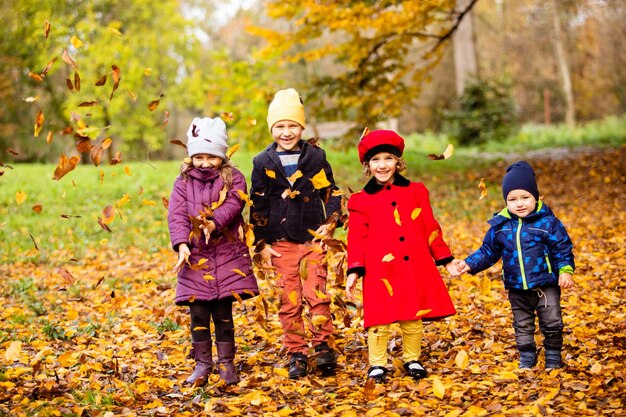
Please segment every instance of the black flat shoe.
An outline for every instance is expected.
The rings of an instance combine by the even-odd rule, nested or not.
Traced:
[[[384,383],[386,380],[387,370],[385,367],[379,366],[372,366],[368,371],[367,379],[372,379],[377,383]]]
[[[406,370],[407,375],[411,377],[415,380],[419,380],[427,377],[428,373],[419,361],[411,361],[404,364],[405,372]]]

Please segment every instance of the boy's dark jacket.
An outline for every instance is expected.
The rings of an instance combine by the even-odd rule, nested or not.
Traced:
[[[559,271],[564,269],[572,274],[575,266],[571,240],[564,226],[547,205],[539,201],[536,211],[523,219],[510,214],[506,208],[495,215],[488,222],[491,226],[484,238],[482,246],[465,260],[471,270],[471,274],[475,274],[490,267],[502,257],[503,261],[503,276],[505,288],[522,290],[537,288],[548,285],[558,284]]]
[[[308,230],[315,230],[332,214],[340,211],[341,197],[332,195],[337,188],[334,181],[332,170],[322,149],[301,140],[299,145],[301,150],[297,168],[303,175],[291,185],[288,181],[276,149],[276,144],[272,143],[254,158],[250,194],[253,204],[250,210],[250,224],[254,225],[255,241],[265,240],[268,244],[280,240],[286,240],[302,244],[315,238]],[[316,190],[311,179],[316,175],[323,171],[330,185]],[[286,190],[290,190],[293,198],[287,195]]]

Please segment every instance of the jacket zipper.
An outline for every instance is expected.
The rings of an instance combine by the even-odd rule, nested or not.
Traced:
[[[520,217],[518,220],[518,227],[516,235],[516,241],[518,249],[518,258],[521,275],[523,287],[526,291],[528,288],[523,261],[523,256],[522,252],[521,239],[522,219]]]
[[[549,273],[552,274],[552,270],[551,265],[549,258],[548,254],[547,256],[546,254],[545,258],[548,268]]]

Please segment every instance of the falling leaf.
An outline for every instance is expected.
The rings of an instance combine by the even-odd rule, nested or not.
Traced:
[[[112,78],[114,82],[110,96],[110,100],[112,100],[114,92],[118,89],[120,81],[121,81],[121,72],[120,68],[116,65],[112,65]]]
[[[233,112],[222,112],[220,115],[221,118],[225,121],[231,121],[234,119]]]
[[[442,382],[438,377],[433,377],[433,393],[437,398],[442,399],[445,395],[445,391],[446,391],[445,387]]]
[[[48,20],[46,19],[44,23],[44,35],[46,39],[49,37],[50,29],[51,31],[51,26]]]
[[[298,303],[298,295],[296,291],[294,290],[289,293],[288,298],[292,305],[297,305]]]
[[[163,111],[164,117],[164,121],[162,122],[162,126],[166,126],[168,124],[169,118],[169,111]]]
[[[232,271],[240,275],[245,278],[247,276],[244,272],[239,269],[233,269]]]
[[[242,201],[244,201],[247,206],[252,206],[253,204],[252,200],[249,197],[246,193],[239,189],[236,190],[236,191],[239,197]]]
[[[21,352],[22,342],[20,341],[12,341],[5,353],[5,360],[8,362],[13,362],[19,359]]]
[[[468,367],[469,363],[469,357],[466,351],[464,350],[459,350],[455,358],[455,363],[457,367],[461,369],[465,369]]]
[[[242,302],[243,300],[240,295],[236,292],[231,290],[231,294],[238,302]]]
[[[125,166],[124,169],[125,174],[128,176],[132,176],[132,175],[131,171],[130,166]]]
[[[15,198],[17,205],[20,205],[26,200],[27,194],[21,191],[17,191],[15,195]]]
[[[231,159],[232,155],[240,148],[240,144],[236,143],[229,148],[228,149],[225,154],[225,155],[227,159]]]
[[[299,170],[297,170],[287,179],[291,182],[289,183],[294,183],[297,179],[302,177],[303,175],[301,171]]]
[[[361,137],[360,135],[359,141],[369,133],[369,128],[366,126],[362,132]]]
[[[108,225],[104,223],[103,219],[99,217],[96,219],[98,220],[98,224],[106,231],[110,233],[112,233],[112,231]]]
[[[420,208],[416,208],[412,211],[411,215],[411,219],[414,220],[420,215],[422,209]]]
[[[36,250],[39,251],[39,248],[35,239],[32,235],[32,234],[29,233],[29,235],[31,239]]]
[[[48,63],[40,75],[43,77],[45,77],[51,69],[57,59],[57,56],[50,61]]]
[[[169,207],[169,201],[166,197],[162,197],[162,203],[165,209],[168,209]]]
[[[210,330],[207,327],[203,326],[197,326],[192,328],[192,331],[197,331]]]
[[[78,49],[82,47],[83,45],[83,43],[77,36],[73,35],[72,37],[71,35],[70,41],[74,47],[74,48]]]
[[[396,258],[394,256],[392,253],[388,253],[382,258],[382,262],[389,262]]]
[[[396,206],[393,213],[395,222],[400,226],[401,226],[401,221],[399,212],[397,207]]]
[[[157,100],[153,100],[148,103],[148,107],[149,111],[153,111],[157,108],[160,103],[160,99],[155,99]]]
[[[248,121],[247,121],[250,126],[256,126],[257,124],[257,123],[256,119],[248,119]]]
[[[322,325],[323,325],[328,321],[328,317],[321,315],[314,315],[311,320],[311,323],[318,329],[320,329]]]
[[[277,178],[276,177],[276,173],[272,170],[265,168],[265,174],[269,177],[273,179]]]
[[[116,203],[117,208],[118,207],[122,207],[123,206],[130,201],[130,199],[129,195],[125,193]]]
[[[101,86],[105,85],[108,77],[107,75],[104,75],[95,82],[95,86]]]
[[[36,138],[39,134],[43,126],[44,120],[44,115],[42,111],[38,111],[37,115],[36,116],[36,122],[34,128],[34,135]]]
[[[103,210],[103,221],[106,225],[111,224],[114,219],[115,215],[115,212],[112,206],[108,205],[110,206],[106,206]]]
[[[44,207],[40,204],[37,204],[33,206],[32,209],[35,213],[40,214],[42,212],[43,208]]]
[[[156,206],[156,202],[155,202],[151,200],[142,200],[141,204],[144,206]]]
[[[111,33],[120,36],[122,36],[122,34],[118,29],[111,27],[107,27],[107,30]]]
[[[30,103],[34,102],[38,100],[38,96],[32,96],[28,97],[23,99],[23,100],[28,103]]]
[[[319,189],[327,187],[331,185],[326,176],[324,169],[321,169],[320,171],[311,178],[311,180],[315,189]]]
[[[481,178],[478,188],[481,190],[481,194],[480,195],[479,200],[481,200],[487,196],[487,190],[486,186],[484,182],[484,178]]]
[[[177,139],[172,139],[174,140],[170,140],[170,143],[181,147],[186,150],[187,150],[187,148],[186,144],[181,141]],[[187,163],[191,163],[191,158],[186,158],[184,159],[189,159],[189,162],[184,162]]]
[[[308,233],[312,235],[313,236],[317,239],[322,240],[326,239],[326,236],[322,235],[311,229],[307,229]]]
[[[386,278],[382,278],[381,280],[384,284],[385,285],[390,296],[393,296],[393,289],[391,285],[387,279]]]
[[[49,131],[46,137],[46,143],[51,143],[53,139],[53,135],[52,131]]]
[[[435,239],[439,236],[439,230],[435,230],[430,234],[429,239],[429,247]]]
[[[77,68],[77,64],[76,63],[71,57],[67,51],[67,49],[65,49],[62,54],[62,57],[63,61],[70,65],[75,69]]]
[[[212,202],[210,207],[212,211],[213,210],[214,210],[221,206],[224,202],[225,201],[228,194],[228,190],[225,185],[220,191],[218,201]]]
[[[36,81],[38,82],[42,82],[43,80],[43,78],[38,74],[31,72],[28,73],[29,77],[30,77]]]
[[[80,160],[80,156],[73,156],[69,158],[63,154],[62,154],[58,165],[55,170],[53,177],[54,180],[58,180],[64,176],[69,172],[76,168],[77,165]]]
[[[428,155],[429,159],[434,160],[438,160],[449,159],[452,155],[454,151],[454,148],[452,144],[448,144],[448,145],[445,151],[441,155],[431,154]]]
[[[203,274],[203,278],[208,281],[213,280],[215,280],[215,277],[209,274],[205,274],[204,276]]]

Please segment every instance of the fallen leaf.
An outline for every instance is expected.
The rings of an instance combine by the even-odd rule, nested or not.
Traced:
[[[19,359],[21,352],[22,342],[20,341],[12,341],[5,353],[5,360],[8,362],[13,362]]]
[[[445,387],[442,382],[438,377],[433,377],[433,393],[437,398],[442,399],[445,395],[445,391],[446,391]]]
[[[468,367],[469,363],[469,357],[466,351],[464,350],[459,350],[455,358],[455,363],[457,367],[461,369],[465,369]]]

